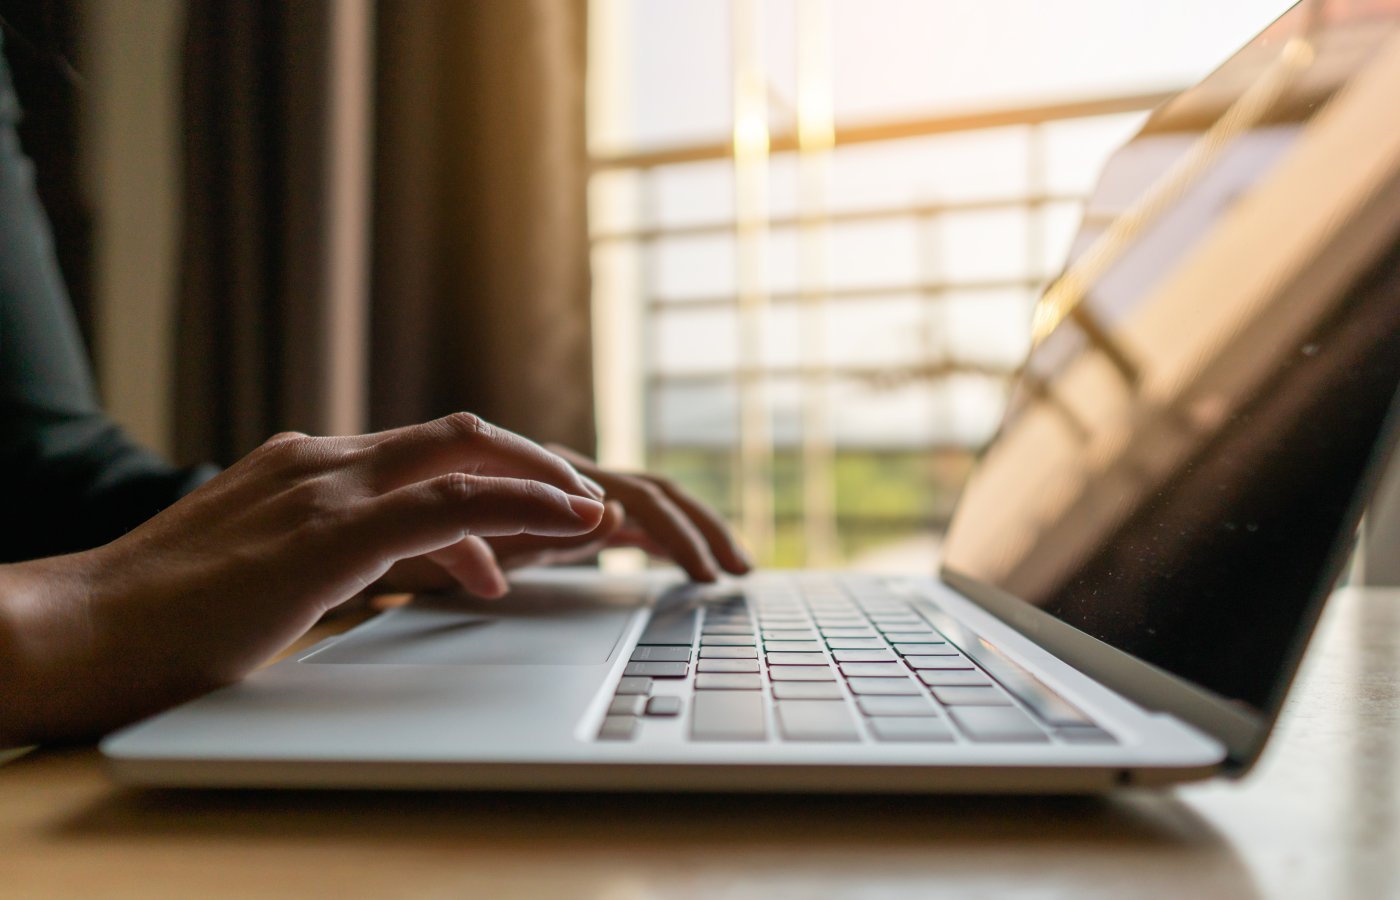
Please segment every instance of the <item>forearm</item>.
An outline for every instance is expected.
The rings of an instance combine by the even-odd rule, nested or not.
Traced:
[[[143,669],[158,661],[148,658],[142,663],[116,650],[105,636],[92,602],[95,561],[90,554],[75,554],[0,567],[0,717],[0,747],[93,738],[120,724],[169,704],[168,691],[155,684],[141,684]]]
[[[46,740],[62,729],[58,724],[72,715],[71,681],[82,679],[76,670],[92,644],[83,638],[83,616],[60,597],[66,592],[63,583],[51,583],[41,575],[45,567],[38,564],[0,565],[0,699],[0,746],[13,746]],[[63,670],[68,670],[70,678],[58,677]]]

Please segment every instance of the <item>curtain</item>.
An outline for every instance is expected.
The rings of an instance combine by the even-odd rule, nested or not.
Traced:
[[[555,440],[589,451],[593,446],[584,113],[585,0],[404,0],[375,5],[373,127],[364,130],[373,161],[369,228],[365,422],[381,429],[465,408],[539,440]],[[325,283],[329,181],[323,176],[329,132],[323,112],[334,85],[326,59],[334,0],[228,2],[192,0],[188,15],[185,71],[185,227],[177,334],[176,447],[181,458],[232,461],[279,429],[324,433],[326,398],[361,386],[327,383],[325,306],[335,302]]]
[[[585,0],[402,0],[379,5],[373,272],[371,424],[384,428],[465,408],[538,440],[558,441],[589,451],[594,442],[591,384],[584,88],[586,35]]]

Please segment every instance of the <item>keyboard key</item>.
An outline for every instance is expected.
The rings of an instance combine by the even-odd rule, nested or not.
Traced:
[[[1034,722],[1030,717],[1017,708],[1009,706],[969,706],[950,709],[949,713],[968,737],[977,742],[1048,742],[1049,738]]]
[[[654,612],[637,644],[641,645],[676,645],[689,647],[693,645],[699,623],[699,610],[678,605],[670,608],[659,606]]]
[[[953,732],[945,721],[935,718],[896,717],[875,717],[867,720],[877,740],[889,742],[952,742],[954,738]]]
[[[605,717],[599,731],[598,737],[600,740],[621,741],[629,740],[634,736],[637,720],[635,716],[609,716]]]
[[[760,690],[763,682],[758,674],[724,673],[701,673],[696,675],[695,684],[696,690]]]
[[[692,699],[691,737],[699,741],[761,741],[766,738],[765,699],[762,693],[755,691],[736,691],[709,690],[697,692]]]
[[[828,638],[873,638],[877,635],[874,630],[870,628],[842,627],[822,627],[821,630],[824,636]]]
[[[920,623],[889,623],[881,622],[875,624],[876,629],[893,641],[895,635],[903,634],[925,636],[923,635],[931,633],[927,626]],[[942,636],[938,636],[938,642],[946,641]],[[917,640],[911,642],[925,643],[929,641]]]
[[[756,673],[760,671],[757,659],[700,659],[697,664],[697,672],[732,673]]]
[[[828,638],[827,643],[833,649],[883,649],[888,646],[881,638],[870,637],[868,638]]]
[[[838,649],[833,651],[832,655],[839,662],[892,662],[898,659],[892,651],[885,649]]]
[[[652,679],[648,677],[624,677],[619,680],[615,693],[619,695],[635,694],[644,696],[650,694],[653,684]]]
[[[1055,729],[1054,734],[1063,741],[1074,744],[1116,744],[1117,740],[1112,734],[1095,726],[1069,726]]]
[[[780,629],[776,630],[764,630],[761,635],[765,641],[771,641],[796,640],[805,641],[817,639],[817,633],[810,629]]]
[[[749,625],[706,624],[702,629],[702,635],[753,635],[753,628]]]
[[[633,716],[640,715],[647,702],[647,698],[639,695],[624,695],[614,697],[610,703],[607,713],[608,716]]]
[[[860,737],[849,707],[844,701],[816,700],[778,700],[775,705],[780,729],[784,738],[795,741],[858,741]]]
[[[938,656],[960,656],[959,652],[953,646],[946,644],[935,645],[912,643],[899,643],[894,645],[894,651],[903,656],[915,655]]]
[[[766,654],[769,665],[826,665],[829,661],[826,655],[820,652],[771,652]]]
[[[650,716],[667,717],[678,716],[682,710],[683,702],[681,697],[675,696],[659,696],[648,699],[645,708],[646,715]]]
[[[671,646],[639,646],[634,649],[630,659],[637,662],[651,661],[690,662],[690,648]]]
[[[970,670],[974,669],[972,662],[965,657],[955,654],[943,656],[909,655],[904,657],[905,663],[913,669],[953,669]]]
[[[775,682],[784,681],[801,681],[808,682],[835,681],[835,672],[828,666],[820,666],[770,665],[768,671],[770,679]]]
[[[702,646],[700,650],[700,658],[705,659],[758,659],[757,650],[753,647]]]
[[[654,678],[683,678],[687,676],[689,667],[685,662],[629,662],[624,670],[624,675],[631,676],[646,676]]]
[[[769,652],[819,652],[824,649],[822,644],[817,641],[802,641],[766,640],[764,644],[765,650]]]
[[[789,699],[793,700],[802,699],[839,700],[844,696],[838,684],[833,681],[809,682],[798,682],[787,681],[775,682],[772,686],[773,696],[777,699],[782,700]]]
[[[756,642],[752,632],[745,635],[703,635],[701,639],[701,646],[754,646]]]
[[[969,669],[934,669],[932,670],[920,670],[917,674],[921,681],[927,685],[937,687],[968,686],[991,686],[992,682],[980,671]]]
[[[860,695],[920,695],[921,691],[910,678],[857,677],[848,680],[848,684],[853,693]]]
[[[888,626],[910,626],[902,629],[905,631],[920,631],[929,626],[924,620],[912,613],[875,613],[868,609],[864,612],[874,621],[876,629]],[[897,632],[903,628],[895,628]]]
[[[885,637],[892,643],[923,644],[945,644],[946,642],[942,635],[932,631],[884,631]]]
[[[949,687],[932,687],[932,692],[938,701],[946,706],[1011,706],[1009,698],[994,686],[951,686]]]
[[[853,677],[907,677],[909,670],[897,663],[841,663],[839,667],[842,674],[848,678]]]
[[[857,698],[857,703],[862,713],[868,716],[916,716],[935,717],[940,715],[938,709],[932,701],[922,696],[863,696]]]

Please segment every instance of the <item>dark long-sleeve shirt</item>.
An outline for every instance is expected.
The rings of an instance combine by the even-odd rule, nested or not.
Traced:
[[[21,150],[16,129],[20,107],[0,48],[0,561],[14,561],[88,548],[110,541],[170,504],[208,477],[211,469],[176,469],[133,441],[101,411],[75,321],[53,251],[52,233],[35,191],[32,166]]]

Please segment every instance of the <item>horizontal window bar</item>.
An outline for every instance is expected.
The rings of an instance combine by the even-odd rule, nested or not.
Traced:
[[[1009,209],[1025,209],[1056,204],[1083,203],[1083,194],[1035,194],[976,200],[927,204],[909,204],[890,207],[828,212],[818,216],[790,215],[766,219],[767,226],[773,230],[801,227],[811,223],[837,225],[914,218],[928,218],[960,213]],[[594,243],[651,241],[663,238],[704,236],[733,233],[737,226],[736,220],[731,219],[687,225],[659,226],[635,230],[600,233],[592,238]]]
[[[1015,375],[1016,369],[969,362],[946,361],[909,366],[841,367],[780,366],[704,372],[648,373],[647,382],[652,389],[662,386],[699,386],[768,379],[813,380],[831,378],[847,381],[899,383],[911,381],[926,381],[962,375],[972,375],[999,380],[1009,379]]]
[[[1011,126],[1042,124],[1058,120],[1096,117],[1151,109],[1172,98],[1177,91],[1164,91],[1088,99],[1035,106],[902,119],[888,122],[838,127],[835,132],[835,146],[894,140]],[[594,170],[649,169],[666,165],[729,158],[733,155],[733,143],[728,139],[709,143],[680,145],[628,153],[604,154],[594,157],[590,164]],[[799,148],[795,132],[772,135],[768,152],[774,154],[793,152]]]
[[[887,299],[891,297],[930,295],[958,291],[977,292],[1007,290],[1039,290],[1052,275],[1041,277],[927,282],[911,284],[874,285],[834,288],[821,291],[775,291],[767,295],[768,302],[777,304],[822,299],[851,301]],[[735,306],[738,301],[737,293],[717,296],[699,296],[692,298],[650,298],[645,305],[653,312]]]
[[[961,443],[875,444],[834,444],[838,456],[868,457],[875,456],[905,457],[914,456],[925,458],[936,456],[950,456],[965,458],[977,449]],[[710,455],[727,461],[732,457],[732,448],[728,445],[679,442],[651,439],[646,444],[647,453],[690,453]],[[795,446],[785,447],[779,446],[778,454],[795,456],[800,453],[800,447]]]
[[[942,516],[936,517],[902,516],[897,515],[885,516],[866,514],[840,515],[834,517],[843,532],[857,532],[862,529],[881,530],[898,527],[902,529],[919,530],[946,531],[951,518]],[[784,525],[796,524],[804,521],[805,517],[800,511],[792,513],[775,513],[774,518],[776,523]],[[716,510],[723,515],[732,514],[729,509],[721,507]]]

